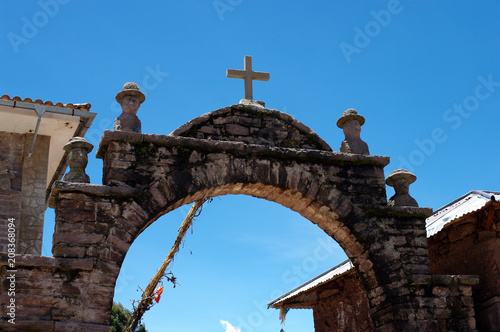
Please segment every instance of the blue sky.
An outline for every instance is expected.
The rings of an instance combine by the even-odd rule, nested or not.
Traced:
[[[500,178],[497,170],[500,159],[496,146],[500,105],[500,3],[492,1],[477,2],[463,1],[311,1],[210,0],[160,1],[97,1],[43,0],[39,1],[3,2],[0,22],[1,32],[0,93],[64,103],[89,103],[98,115],[86,137],[96,148],[103,130],[111,129],[120,109],[114,98],[125,82],[136,81],[148,97],[139,111],[143,133],[167,134],[198,115],[236,103],[243,97],[243,81],[224,77],[227,68],[242,69],[244,55],[252,55],[254,70],[270,72],[270,82],[254,82],[254,99],[265,101],[267,107],[286,112],[313,129],[337,151],[344,136],[335,124],[345,109],[354,108],[367,119],[361,134],[373,154],[392,157],[384,173],[403,167],[415,173],[418,179],[409,190],[420,205],[437,209],[473,189],[500,190]],[[168,284],[161,301],[144,318],[149,331],[279,331],[278,311],[265,309],[267,302],[343,260],[345,255],[332,239],[298,214],[274,203],[243,196],[223,196],[206,205],[171,269],[180,284],[173,290]],[[130,308],[130,299],[138,299],[137,286],[144,288],[169,251],[178,227],[190,207],[184,206],[159,219],[134,242],[127,256],[117,283],[115,299]],[[285,331],[313,331],[312,312],[308,310],[292,310],[287,317]],[[50,256],[54,215],[49,209],[46,218],[43,253]],[[87,171],[93,183],[101,184],[102,162],[91,155]]]

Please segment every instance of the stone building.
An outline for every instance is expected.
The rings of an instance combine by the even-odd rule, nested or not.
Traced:
[[[291,309],[313,309],[313,315],[315,331],[319,332],[336,331],[373,331],[374,327],[371,321],[368,299],[365,293],[361,291],[363,289],[358,275],[351,262],[347,260],[341,263],[277,298],[269,303],[267,307],[278,309],[284,308]]]
[[[4,95],[0,99],[0,234],[7,234],[7,224],[9,218],[14,218],[16,222],[16,253],[20,254],[41,255],[44,215],[47,206],[50,189],[53,183],[61,179],[67,167],[66,154],[63,147],[72,136],[83,136],[91,124],[96,114],[89,111],[91,104],[67,104],[37,101]],[[0,252],[7,252],[7,237],[3,235],[0,239]]]
[[[479,275],[479,283],[473,287],[474,308],[476,313],[477,327],[479,331],[500,331],[500,196],[500,192],[474,190],[464,195],[436,211],[432,216],[427,219],[427,231],[431,271],[433,274],[474,275]]]
[[[458,284],[473,285],[472,291],[476,321],[478,331],[500,331],[500,224],[500,193],[488,191],[471,191],[456,200],[437,210],[426,221],[431,273],[436,276],[445,275],[470,275],[479,277],[478,283],[475,277],[457,279]],[[279,309],[283,307],[293,309],[313,309],[314,324],[316,332],[337,331],[370,331],[374,330],[371,320],[367,296],[358,274],[351,263],[347,260],[270,302],[269,307]],[[449,294],[449,289],[435,289],[435,295],[442,296]],[[461,330],[459,325],[456,330]]]

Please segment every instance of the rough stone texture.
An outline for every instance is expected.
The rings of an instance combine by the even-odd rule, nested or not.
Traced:
[[[278,111],[255,106],[238,104],[211,112],[194,119],[174,131],[172,135],[214,140],[235,141],[239,141],[251,144],[308,149],[314,149],[330,151],[332,150],[315,132],[289,115]]]
[[[416,326],[393,324],[377,330],[390,331],[394,330],[405,331],[409,330],[424,331],[475,331],[475,323],[472,294],[472,286],[478,284],[478,276],[421,275],[417,275],[409,278],[409,284],[414,287],[410,294],[415,310],[404,317],[396,317],[397,320],[416,320]],[[376,331],[373,322],[368,297],[358,273],[354,268],[321,285],[290,298],[281,304],[288,308],[313,308],[315,332],[340,331]],[[380,288],[373,290],[375,294],[382,292]]]
[[[90,259],[72,260],[61,258],[35,257],[28,255],[16,255],[16,265],[17,271],[11,273],[6,266],[7,254],[0,254],[0,269],[2,273],[2,286],[0,294],[0,302],[6,304],[11,298],[15,298],[16,308],[16,316],[15,325],[6,322],[10,317],[4,315],[6,311],[2,310],[2,321],[0,325],[1,330],[10,331],[109,331],[109,326],[105,324],[100,327],[95,322],[109,316],[109,312],[105,308],[112,305],[113,283],[95,279],[91,273],[93,263]],[[7,290],[9,286],[9,280],[4,277],[15,274],[15,297],[9,296]],[[78,323],[74,322],[67,324],[60,328],[61,321],[71,320],[77,317],[80,318]],[[87,299],[92,299],[93,306],[87,307]]]
[[[50,138],[49,136],[38,135],[36,141],[32,156],[28,157],[29,150],[31,146],[33,135],[28,133],[25,140],[24,155],[24,161],[22,171],[22,188],[21,215],[18,225],[18,235],[16,239],[16,252],[22,254],[41,255],[43,234],[43,227],[45,207],[47,176],[48,158]]]
[[[10,186],[2,186],[0,193],[0,230],[3,234],[7,234],[7,222],[9,218],[14,218],[16,227],[16,252],[22,254],[40,255],[42,247],[43,223],[45,208],[46,182],[50,137],[38,134],[32,156],[28,157],[29,150],[31,146],[33,135],[29,134],[24,135],[12,133],[0,132],[0,139],[1,143],[0,150],[0,162],[8,161],[8,169]],[[0,242],[0,252],[7,252],[7,237],[1,237]]]
[[[474,300],[478,327],[478,331],[500,331],[500,229],[499,225],[500,215],[500,209],[497,208],[490,230],[484,229],[489,209],[479,211],[466,217],[459,222],[449,226],[429,239],[429,253],[431,260],[431,272],[437,274],[473,274],[479,276],[480,283],[473,287]]]
[[[21,211],[22,166],[25,135],[4,132],[0,132],[0,140],[3,144],[0,144],[0,162],[5,165],[7,169],[4,178],[6,184],[8,180],[8,185],[2,186],[0,193],[0,234],[7,234],[7,226],[9,217],[20,221]],[[7,237],[3,236],[0,239],[0,252],[7,252],[7,246],[8,242]]]
[[[318,295],[318,304],[314,306],[313,312],[315,331],[318,332],[341,331],[349,332],[366,331],[374,331],[373,324],[370,315],[370,309],[367,297],[360,279],[355,270],[351,270],[348,274],[335,282],[322,287],[317,291]]]
[[[169,135],[149,135],[105,130],[97,154],[103,161],[103,185],[56,182],[52,192],[51,205],[56,210],[56,223],[53,241],[54,260],[43,262],[27,259],[24,265],[16,266],[20,277],[27,276],[35,289],[50,290],[51,295],[44,293],[33,306],[19,306],[16,315],[19,321],[33,320],[30,326],[49,325],[52,319],[54,331],[104,330],[109,321],[115,283],[125,256],[135,238],[160,216],[182,205],[204,198],[230,194],[245,194],[276,202],[299,213],[322,229],[340,244],[356,268],[366,293],[375,331],[439,331],[440,322],[435,316],[439,310],[448,310],[444,325],[460,324],[472,330],[473,311],[450,288],[449,296],[431,296],[422,284],[414,283],[414,279],[431,279],[424,219],[432,213],[430,209],[410,207],[387,207],[383,168],[390,161],[387,157],[347,154],[329,151],[328,146],[307,128],[291,118],[275,111],[260,108],[257,113],[253,106],[237,105],[202,116]],[[0,306],[6,306],[5,283],[0,296]],[[237,125],[248,128],[249,135],[256,132],[256,137],[244,136],[246,130],[227,124]],[[0,322],[0,328],[10,327],[3,316]],[[2,281],[8,272],[2,269]],[[273,133],[264,138],[263,132]]]

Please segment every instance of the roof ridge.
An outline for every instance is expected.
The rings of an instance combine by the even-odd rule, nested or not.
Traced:
[[[500,192],[484,190],[472,190],[475,192],[483,196],[488,199],[492,199],[490,198],[495,195],[500,195]]]
[[[476,190],[472,190],[463,195],[451,202],[434,211],[434,212],[430,218],[438,214],[443,210],[448,207],[451,206],[461,200],[465,197],[474,192]]]

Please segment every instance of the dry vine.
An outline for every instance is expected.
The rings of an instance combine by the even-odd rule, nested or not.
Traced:
[[[195,202],[188,213],[185,219],[179,228],[179,233],[168,255],[159,269],[144,291],[140,301],[134,301],[134,311],[129,320],[128,326],[125,331],[130,332],[134,331],[141,320],[144,313],[152,307],[155,296],[155,290],[160,283],[162,278],[166,277],[168,281],[174,283],[174,289],[177,284],[176,277],[171,272],[165,273],[167,268],[173,259],[175,255],[179,250],[179,245],[183,242],[183,238],[187,231],[191,226],[194,218],[200,215],[202,206],[206,199]],[[138,302],[137,307],[135,304]]]

